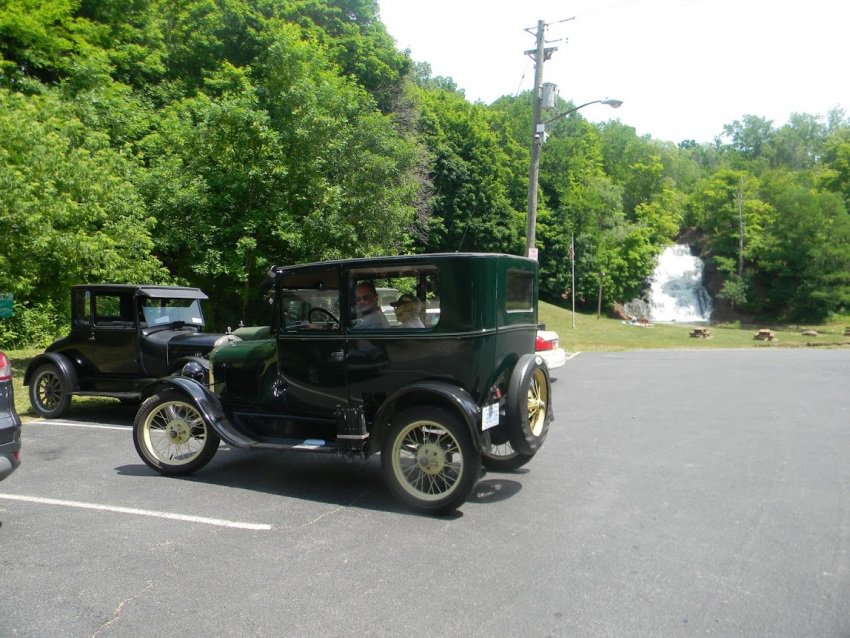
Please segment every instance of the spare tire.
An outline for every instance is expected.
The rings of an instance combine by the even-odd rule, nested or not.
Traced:
[[[541,446],[546,437],[553,414],[550,402],[551,386],[547,367],[542,358],[535,354],[526,354],[520,358],[514,369],[509,382],[506,400],[506,419],[509,439],[514,450],[523,455],[533,455]]]

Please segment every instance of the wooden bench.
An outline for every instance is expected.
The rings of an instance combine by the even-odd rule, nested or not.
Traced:
[[[773,341],[775,337],[774,332],[769,329],[760,329],[754,334],[754,339],[764,341]]]
[[[707,338],[711,336],[709,328],[694,328],[690,333],[690,337],[695,338]]]

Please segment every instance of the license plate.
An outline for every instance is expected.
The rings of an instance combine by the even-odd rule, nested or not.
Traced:
[[[482,422],[482,430],[486,430],[499,425],[499,403],[493,403],[483,407]]]

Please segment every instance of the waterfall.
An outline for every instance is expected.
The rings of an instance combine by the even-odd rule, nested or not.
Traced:
[[[652,277],[649,302],[650,308],[650,320],[658,322],[707,322],[713,309],[712,300],[702,283],[703,263],[699,257],[692,256],[688,245],[677,244],[666,248],[657,259],[657,264]]]

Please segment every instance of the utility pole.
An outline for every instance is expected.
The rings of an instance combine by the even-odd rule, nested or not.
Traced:
[[[743,177],[741,177],[739,187],[737,193],[737,201],[739,221],[739,249],[738,272],[738,277],[741,278],[743,273],[743,260],[744,238],[744,231],[743,208],[744,201],[743,192]]]
[[[601,319],[601,313],[603,290],[603,284],[605,275],[605,271],[600,271],[599,276],[599,287],[598,302],[597,319]]]
[[[543,20],[538,20],[536,34],[536,49],[525,52],[535,61],[535,74],[532,98],[533,104],[531,155],[531,163],[529,173],[528,202],[525,255],[537,259],[536,234],[537,194],[539,173],[540,151],[545,133],[542,124],[542,108],[541,95],[543,79],[543,64],[557,48],[545,48],[544,38],[546,25]]]
[[[536,235],[536,225],[538,194],[538,181],[541,149],[546,137],[545,129],[546,125],[592,104],[604,104],[617,109],[623,102],[616,99],[593,100],[569,109],[543,121],[542,112],[544,107],[543,92],[543,64],[556,51],[558,47],[545,47],[545,35],[546,23],[542,20],[538,20],[536,32],[536,48],[525,52],[535,61],[535,73],[533,93],[531,160],[529,172],[528,199],[525,256],[537,260]],[[567,22],[575,18],[569,18],[558,22]],[[532,32],[530,28],[525,31]]]

